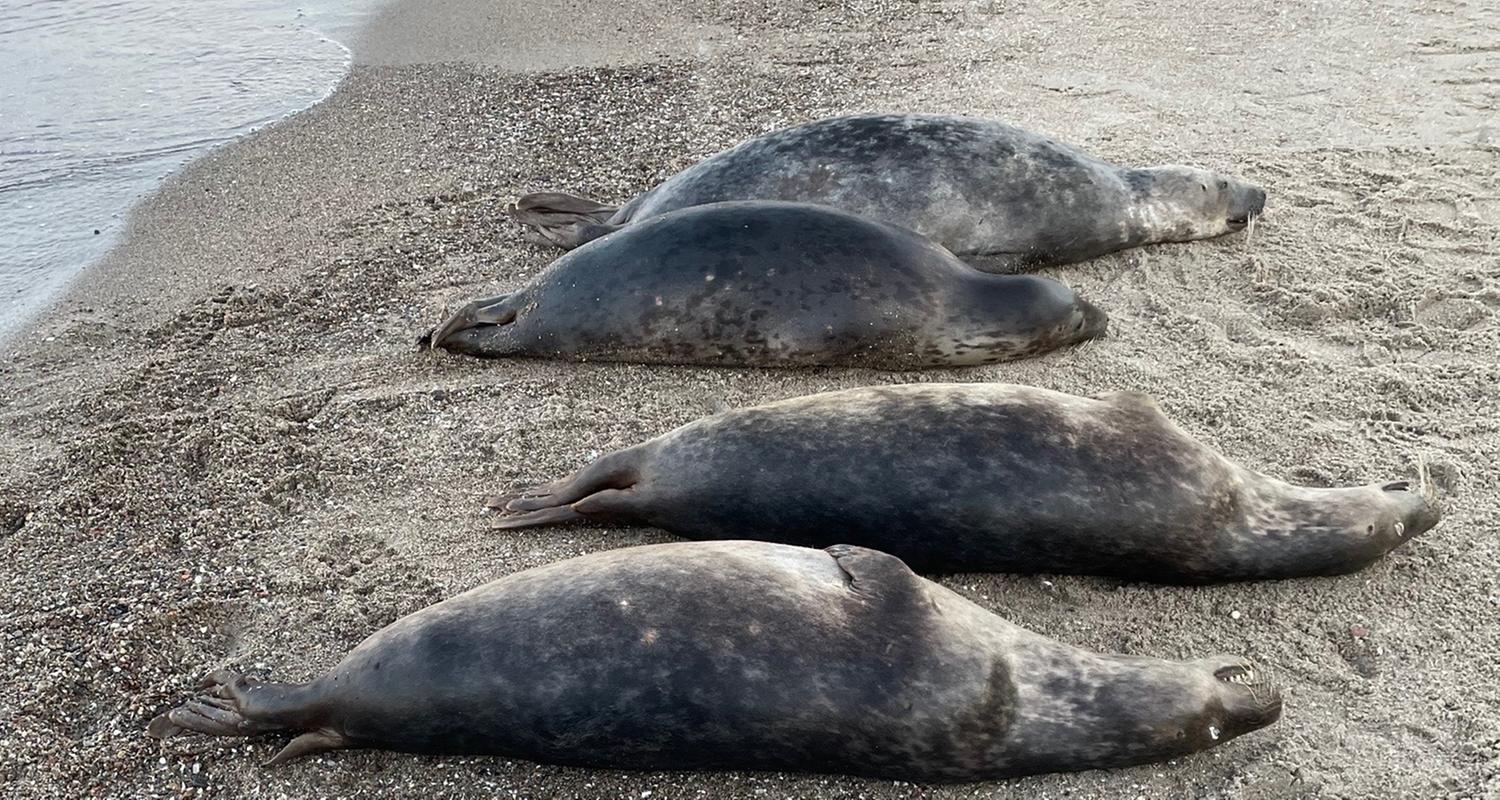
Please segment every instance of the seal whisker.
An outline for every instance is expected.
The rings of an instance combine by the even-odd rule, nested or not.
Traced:
[[[1419,490],[1423,498],[1429,503],[1436,504],[1439,500],[1437,488],[1431,477],[1430,467],[1427,460],[1423,454],[1418,452],[1417,459]]]

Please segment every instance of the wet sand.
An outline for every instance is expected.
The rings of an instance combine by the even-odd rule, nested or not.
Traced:
[[[569,15],[572,4],[411,4],[386,12],[356,49],[360,64],[328,102],[192,163],[138,210],[124,242],[0,360],[0,689],[0,781],[24,797],[1246,797],[1496,796],[1500,791],[1500,554],[1495,521],[1500,514],[1500,193],[1500,13],[1482,2],[1241,4],[1227,17],[1196,4],[851,3],[824,7],[721,1]],[[1339,578],[1201,588],[1155,587],[1095,578],[961,575],[944,583],[1020,624],[1084,647],[1173,658],[1239,651],[1270,667],[1287,690],[1280,724],[1199,756],[1143,767],[943,788],[833,777],[604,772],[499,760],[348,751],[264,769],[281,740],[146,739],[145,722],[186,695],[199,674],[230,663],[292,681],[316,675],[380,625],[502,574],[596,550],[670,539],[647,529],[565,528],[498,534],[477,507],[483,494],[551,479],[596,456],[720,409],[828,389],[916,380],[1012,381],[1079,393],[1146,390],[1192,434],[1251,468],[1303,484],[1338,485],[1412,478],[1425,461],[1448,506],[1441,526],[1363,573]],[[808,118],[864,110],[946,111],[1004,118],[1127,163],[1194,163],[1265,184],[1271,201],[1253,236],[1156,247],[1047,271],[1109,310],[1111,338],[1016,365],[920,373],[721,370],[466,359],[416,351],[412,341],[451,304],[518,285],[557,255],[525,242],[501,209],[520,192],[551,188],[617,201],[748,135]]]

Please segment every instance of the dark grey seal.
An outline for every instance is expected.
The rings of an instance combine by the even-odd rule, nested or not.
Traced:
[[[936,244],[910,231],[825,206],[774,202],[740,202],[697,206],[657,217],[564,255],[517,292],[469,303],[425,337],[432,346],[473,355],[714,365],[792,366],[837,365],[897,370],[984,364],[1030,356],[1103,334],[1107,317],[1057,281],[1034,276],[995,276],[973,269]]]
[[[299,734],[270,763],[336,748],[379,748],[433,754],[492,754],[558,764],[629,769],[774,770],[856,774],[914,781],[967,781],[1161,761],[1202,750],[1273,723],[1281,712],[1280,694],[1241,657],[1226,656],[1183,662],[1092,653],[1029,632],[916,575],[895,557],[850,545],[817,550],[754,542],[661,544],[597,553],[508,576],[398,620],[365,640],[329,672],[305,684],[262,683],[223,671],[205,681],[206,694],[153,720],[148,731],[160,739],[186,730],[229,737],[281,732]]]
[[[1348,488],[1297,487],[1244,469],[1198,442],[1164,416],[1151,398],[1132,392],[1090,399],[1029,387],[998,384],[915,384],[819,394],[710,416],[639,445],[602,456],[570,478],[494,506],[512,513],[499,527],[510,528],[593,519],[651,525],[698,540],[756,538],[814,547],[847,541],[891,553],[921,571],[1103,574],[1144,581],[1193,583],[1337,574],[1358,570],[1436,524],[1440,515],[1435,503],[1403,482]]]
[[[888,114],[839,117],[811,122],[756,137],[693,165],[619,208],[560,193],[537,193],[521,197],[511,214],[546,240],[567,249],[654,216],[686,207],[730,200],[781,200],[820,203],[916,230],[961,256],[984,256],[974,263],[993,271],[1075,262],[1145,244],[1206,239],[1242,229],[1265,207],[1264,190],[1202,169],[1183,166],[1161,166],[1137,169],[1112,165],[1069,145],[995,121],[962,117]]]

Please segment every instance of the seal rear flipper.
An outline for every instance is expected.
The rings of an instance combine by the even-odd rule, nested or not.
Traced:
[[[569,477],[517,496],[488,498],[486,502],[488,508],[506,515],[498,525],[502,530],[579,521],[595,516],[628,515],[636,497],[633,490],[640,480],[639,469],[641,458],[638,446],[604,455]]]
[[[514,322],[518,314],[520,303],[515,294],[510,294],[476,300],[468,303],[452,314],[442,323],[418,339],[418,346],[434,349],[440,347],[445,339],[460,331],[486,325],[505,325]]]
[[[155,718],[148,724],[147,733],[154,738],[165,739],[188,731],[215,736],[248,736],[280,730],[281,726],[265,724],[246,718],[231,701],[214,697],[202,697],[187,701],[180,706]]]
[[[495,526],[496,529],[505,530],[587,521],[587,517],[575,510],[570,506],[559,506],[561,507],[544,508],[533,511],[514,514],[503,517]]]
[[[146,732],[155,739],[166,739],[188,731],[213,736],[249,736],[286,731],[304,731],[317,725],[317,716],[306,685],[261,682],[230,670],[219,670],[206,678],[198,685],[202,693],[152,720]]]
[[[1034,254],[999,251],[976,251],[954,253],[959,259],[978,271],[1001,275],[1019,274],[1041,266]]]
[[[569,217],[573,219],[584,218],[596,222],[607,222],[618,211],[619,207],[600,203],[589,199],[561,192],[535,192],[522,195],[509,210],[512,215],[525,224],[533,224],[530,220],[540,217]]]
[[[556,223],[545,226],[535,226],[528,229],[525,237],[533,243],[543,245],[552,245],[563,249],[570,250],[619,230],[625,226],[585,222]]]
[[[527,227],[537,243],[547,243],[566,249],[571,249],[619,229],[620,226],[607,224],[619,208],[564,193],[541,192],[523,195],[508,211],[517,222]]]

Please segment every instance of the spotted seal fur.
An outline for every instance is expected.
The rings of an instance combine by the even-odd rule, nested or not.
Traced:
[[[1161,761],[1210,748],[1274,722],[1281,712],[1280,694],[1247,660],[1230,655],[1183,662],[1089,652],[1022,629],[911,571],[895,557],[850,545],[818,550],[755,542],[672,543],[601,552],[510,575],[398,620],[365,640],[329,671],[307,683],[267,683],[222,670],[203,683],[205,693],[153,720],[148,731],[158,738],[190,731],[213,735],[297,734],[271,763],[337,748],[378,748],[430,754],[487,754],[577,766],[664,770],[770,770],[853,774],[912,781],[967,781]]]
[[[1201,168],[1177,165],[1136,168],[1113,165],[1072,146],[998,121],[964,117],[909,114],[876,114],[822,119],[754,137],[685,169],[618,208],[558,192],[533,193],[519,198],[511,214],[541,239],[568,249],[656,216],[695,205],[732,200],[781,200],[819,203],[913,229],[984,269],[999,271],[1075,262],[1146,244],[1207,239],[1242,229],[1265,208],[1266,194],[1261,188]]]
[[[857,366],[894,370],[985,364],[1035,355],[1105,333],[1106,315],[1059,282],[1038,276],[997,276],[975,270],[939,246],[910,231],[825,206],[776,202],[738,202],[697,206],[658,216],[564,255],[517,292],[466,303],[423,339],[430,345],[469,355],[739,366]]]
[[[1338,574],[1361,569],[1436,524],[1440,513],[1435,501],[1402,480],[1342,489],[1294,486],[1236,465],[1178,428],[1147,395],[1125,392],[1091,399],[1030,387],[999,384],[913,384],[830,392],[716,414],[598,459],[569,478],[516,497],[492,499],[503,529],[591,520],[647,524],[696,539],[758,538],[816,547],[842,541],[887,551],[924,572],[1099,573],[1137,580],[1193,583]]]

